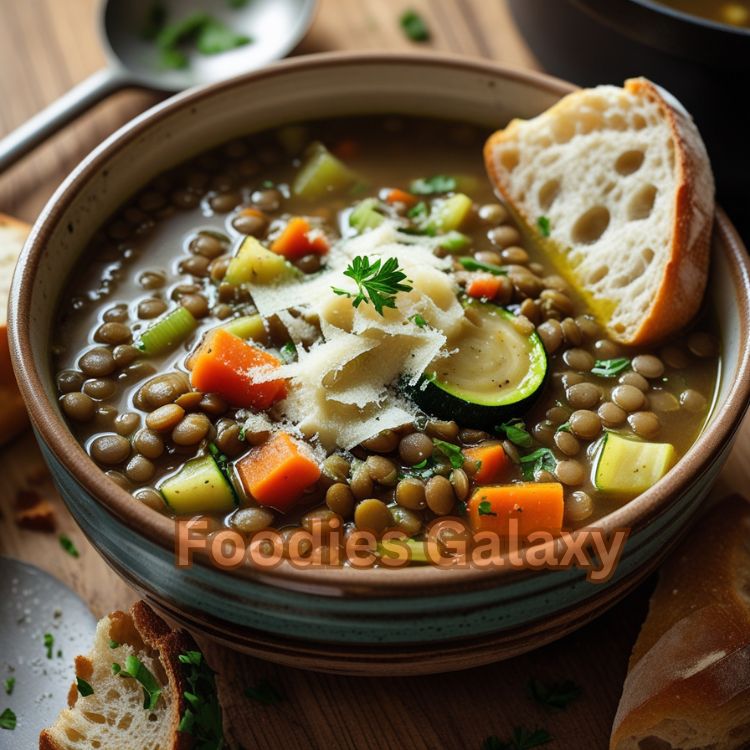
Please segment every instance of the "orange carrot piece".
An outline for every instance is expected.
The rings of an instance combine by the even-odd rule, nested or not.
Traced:
[[[412,194],[399,188],[394,188],[387,191],[385,200],[389,203],[402,203],[410,207],[414,205],[418,202],[418,198]]]
[[[529,482],[516,484],[478,487],[473,493],[468,504],[469,517],[472,528],[477,531],[482,530],[492,531],[502,536],[509,536],[509,519],[516,519],[518,523],[518,536],[524,538],[536,531],[545,531],[559,535],[562,525],[564,504],[562,484],[556,482],[540,483]]]
[[[222,328],[218,328],[208,334],[197,351],[191,358],[192,369],[190,378],[193,389],[218,394],[233,406],[248,407],[263,410],[286,395],[285,381],[281,379],[263,382],[254,382],[249,372],[252,368],[263,367],[277,367],[282,364],[276,357],[252,345]]]
[[[322,255],[328,252],[329,246],[325,236],[318,230],[313,230],[307,220],[301,217],[292,217],[281,233],[273,242],[270,249],[290,260],[295,260],[310,254],[318,254]]]
[[[353,139],[344,139],[336,144],[332,149],[332,153],[338,158],[345,161],[355,157],[360,153],[361,147],[359,143]]]
[[[290,510],[300,498],[304,490],[319,479],[321,472],[320,468],[307,447],[296,441],[291,435],[282,431],[275,434],[264,444],[254,450],[234,464],[236,471],[245,489],[259,504],[269,506],[283,512]]]
[[[482,298],[491,299],[496,296],[500,288],[501,282],[499,277],[491,274],[482,274],[473,278],[467,286],[466,291],[469,296],[475,298]]]
[[[473,476],[474,481],[479,484],[491,484],[499,482],[504,479],[511,462],[501,443],[492,443],[487,445],[481,445],[463,450],[464,456],[471,461],[480,462],[480,466]]]

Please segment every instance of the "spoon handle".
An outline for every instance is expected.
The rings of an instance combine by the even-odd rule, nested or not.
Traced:
[[[0,172],[4,170],[50,135],[111,92],[123,87],[130,82],[128,76],[122,70],[115,67],[108,67],[94,73],[44,109],[35,115],[0,141]]]

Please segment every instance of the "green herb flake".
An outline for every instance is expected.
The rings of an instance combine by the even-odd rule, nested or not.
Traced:
[[[130,655],[126,657],[125,667],[121,669],[120,665],[113,664],[113,673],[118,674],[124,678],[132,678],[139,682],[143,689],[144,697],[143,708],[147,710],[153,710],[157,703],[161,694],[162,690],[155,677],[145,665],[135,655]]]
[[[17,718],[15,713],[9,708],[6,708],[0,715],[0,728],[7,730],[15,730],[17,722]]]
[[[117,663],[113,663],[111,668],[112,674],[117,675],[121,673],[122,669],[121,665]]]
[[[246,428],[244,425],[240,427],[238,434],[238,440],[242,442],[246,441]]]
[[[224,746],[221,708],[217,697],[214,674],[199,651],[187,651],[177,656],[184,669],[188,689],[182,693],[187,705],[180,719],[178,731],[191,735],[194,739],[194,747],[209,750],[223,750]]]
[[[205,55],[213,55],[223,53],[248,44],[253,41],[249,36],[237,33],[218,20],[212,19],[200,28],[196,41],[197,50]]]
[[[411,182],[409,190],[414,194],[419,195],[432,195],[451,192],[457,189],[457,181],[455,177],[443,175],[435,175],[428,178],[420,178]]]
[[[245,696],[250,699],[264,705],[273,705],[283,701],[285,697],[283,693],[267,679],[262,679],[253,687],[246,688],[244,692]]]
[[[46,652],[46,659],[53,659],[54,636],[50,633],[45,633],[43,636],[43,642]]]
[[[517,418],[511,420],[496,427],[496,431],[503,434],[510,442],[519,447],[526,448],[532,447],[532,438],[527,429],[523,420]]]
[[[426,320],[419,314],[415,314],[410,318],[414,323],[414,324],[420,328],[424,328],[427,324]]]
[[[296,361],[298,356],[297,350],[295,346],[292,342],[288,342],[282,346],[280,350],[280,354],[283,361],[288,364]]]
[[[187,68],[189,64],[189,60],[186,54],[177,48],[169,48],[161,49],[159,55],[159,65],[162,69],[169,70],[178,70]],[[143,351],[146,347],[140,342],[137,347]]]
[[[470,256],[462,256],[457,258],[458,261],[463,268],[470,271],[482,271],[490,273],[494,275],[507,275],[507,269],[501,266],[489,263],[481,262]]]
[[[613,378],[631,366],[631,359],[624,357],[602,360],[596,360],[594,366],[591,370],[591,373],[598,376],[608,378]]]
[[[542,471],[554,472],[556,468],[556,461],[554,455],[550,449],[546,448],[540,448],[520,458],[520,465],[523,476],[526,481],[534,481],[536,474]]]
[[[75,558],[79,558],[80,554],[73,541],[65,534],[59,534],[59,541],[60,545],[65,552],[71,556]]]
[[[435,449],[449,459],[452,468],[456,469],[460,469],[463,465],[465,461],[465,457],[460,446],[438,439],[433,439],[433,444]]]
[[[4,686],[5,691],[6,695],[11,695],[14,689],[16,681],[15,677],[12,676],[5,679]]]
[[[402,291],[407,292],[412,290],[412,286],[404,281],[408,281],[406,275],[398,266],[398,259],[394,257],[388,259],[383,263],[380,258],[373,262],[366,256],[356,256],[345,270],[344,275],[354,280],[357,285],[358,291],[354,294],[343,289],[332,287],[334,293],[351,298],[353,306],[357,308],[362,302],[372,304],[377,312],[382,316],[385,307],[395,308],[395,301],[397,292]]]
[[[557,427],[555,431],[556,432],[568,432],[568,433],[572,432],[572,430],[571,425],[569,421],[567,421]]]
[[[422,218],[428,216],[429,212],[427,203],[423,201],[419,201],[407,211],[407,216],[410,218]]]
[[[87,697],[94,694],[94,690],[90,683],[80,677],[76,676],[76,682],[78,691],[82,697]]]
[[[431,37],[429,28],[421,15],[413,10],[406,10],[401,16],[399,22],[404,33],[411,41],[418,42],[425,42],[429,41]]]
[[[548,217],[542,215],[538,217],[537,222],[537,227],[541,235],[546,238],[550,236],[550,221]]]
[[[115,649],[119,647],[120,645],[117,641],[113,640],[111,640],[110,639],[109,644],[110,649]]]
[[[563,710],[572,702],[576,700],[582,693],[581,687],[574,682],[569,680],[557,683],[551,683],[547,684],[535,679],[531,679],[528,684],[528,692],[530,697],[535,701],[541,705],[550,708]]]
[[[497,513],[491,510],[491,503],[487,500],[482,500],[478,506],[478,514],[481,516],[497,516]]]
[[[451,253],[452,253],[464,250],[471,244],[471,239],[466,235],[455,230],[452,230],[439,238],[439,247]]]

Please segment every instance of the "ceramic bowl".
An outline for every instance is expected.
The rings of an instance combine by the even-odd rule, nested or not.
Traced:
[[[9,325],[16,373],[42,450],[67,506],[87,536],[115,570],[161,610],[188,627],[236,648],[280,663],[334,672],[364,674],[411,674],[452,670],[505,658],[550,641],[584,624],[618,600],[654,569],[694,518],[728,453],[748,400],[750,385],[749,287],[747,254],[727,218],[718,211],[713,253],[710,304],[714,307],[722,337],[723,363],[714,409],[704,432],[683,459],[656,485],[597,524],[607,532],[623,526],[632,530],[616,572],[605,584],[588,583],[584,571],[443,570],[428,566],[397,570],[337,568],[298,571],[284,564],[271,570],[241,569],[230,573],[199,562],[186,570],[174,567],[173,522],[139,503],[104,476],[73,438],[58,409],[49,356],[49,335],[61,289],[90,237],[111,212],[157,174],[204,149],[248,132],[308,118],[365,113],[402,113],[454,118],[497,128],[513,116],[534,116],[572,89],[571,85],[537,74],[509,70],[493,64],[441,56],[347,55],[311,56],[280,64],[256,73],[177,96],[140,116],[109,138],[79,165],[49,202],[32,230],[13,283]]]

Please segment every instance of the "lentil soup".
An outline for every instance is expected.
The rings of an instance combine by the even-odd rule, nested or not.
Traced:
[[[285,127],[228,143],[156,179],[113,216],[93,239],[61,302],[52,350],[61,408],[77,438],[106,475],[156,511],[177,517],[207,516],[211,533],[228,526],[248,538],[270,527],[283,533],[341,522],[344,532],[397,530],[410,540],[413,561],[424,559],[420,546],[431,521],[450,516],[468,528],[507,532],[508,519],[524,512],[524,532],[542,528],[554,532],[591,523],[649,488],[690,447],[709,416],[719,365],[718,341],[708,316],[696,321],[691,330],[655,349],[628,349],[610,340],[566,282],[535,248],[534,235],[521,232],[486,180],[481,155],[486,132],[458,123],[392,116],[333,120]],[[545,235],[545,218],[540,216],[537,231]]]

